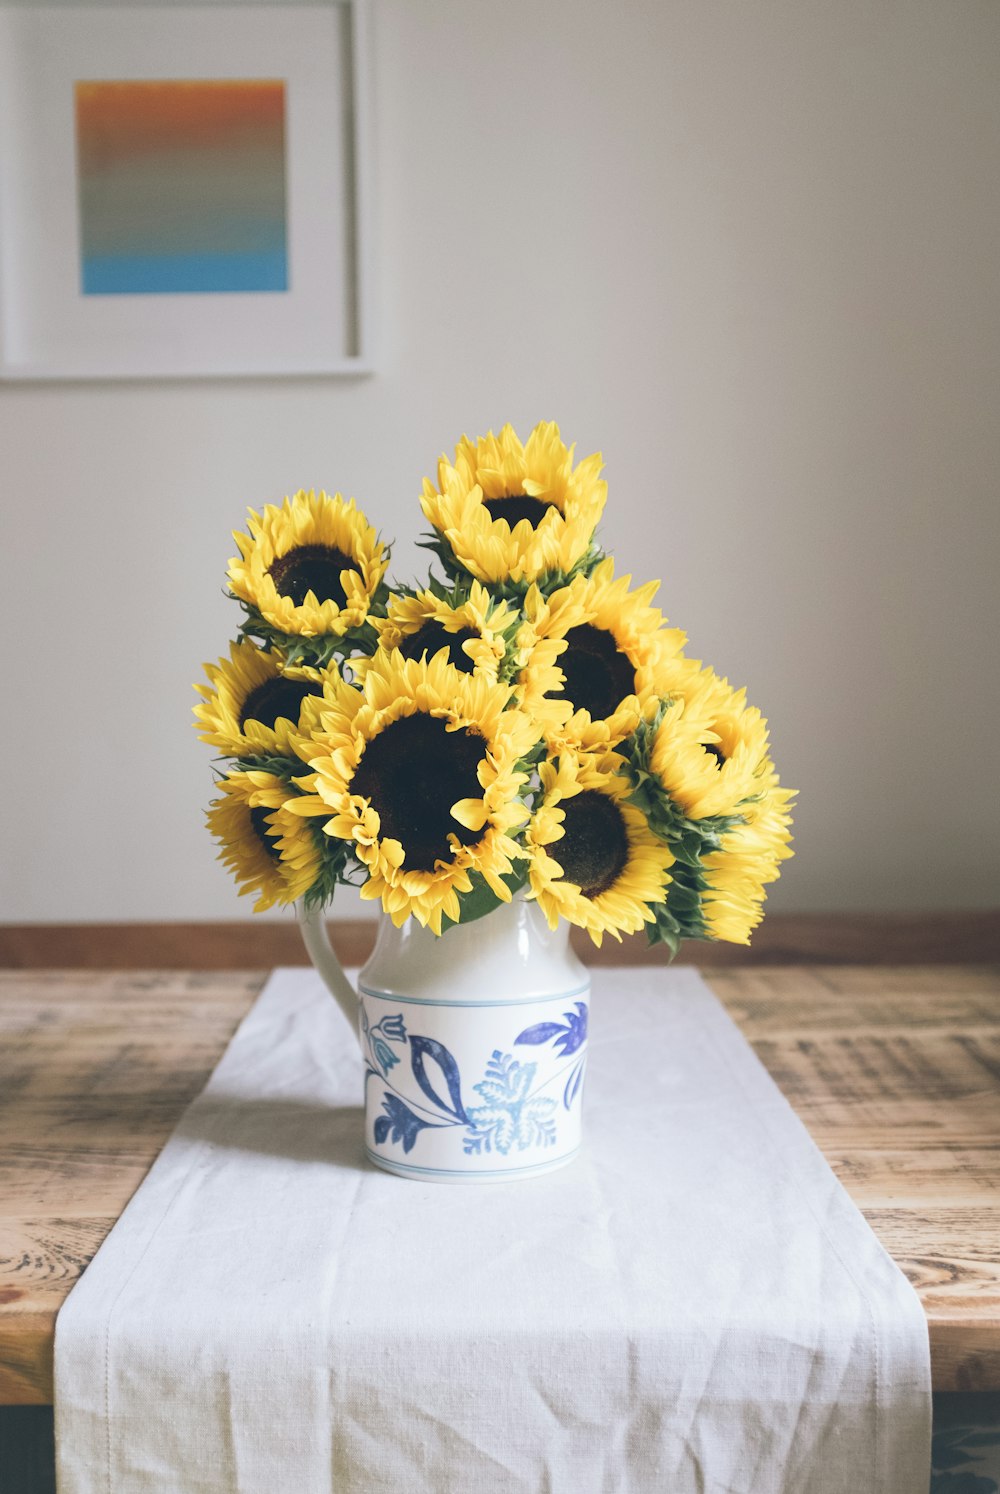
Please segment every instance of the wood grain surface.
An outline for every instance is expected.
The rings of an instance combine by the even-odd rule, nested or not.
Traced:
[[[709,979],[884,1244],[917,1288],[929,1320],[935,1390],[1000,1390],[1000,967],[752,968],[712,971]],[[20,972],[0,972],[0,1404],[46,1404],[52,1400],[52,1335],[57,1310],[152,1163],[189,1100],[199,1091],[265,978],[261,972]]]

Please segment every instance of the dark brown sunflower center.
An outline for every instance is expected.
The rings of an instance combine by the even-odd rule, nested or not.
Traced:
[[[280,852],[275,839],[269,832],[268,816],[274,813],[273,809],[259,806],[248,809],[252,828],[262,846],[273,860],[280,861]]]
[[[431,618],[413,634],[403,639],[399,647],[404,657],[408,659],[419,659],[426,653],[429,660],[442,648],[447,646],[449,653],[449,662],[464,672],[471,673],[475,667],[473,661],[463,650],[462,645],[466,642],[481,637],[475,631],[466,628],[453,632],[448,632],[440,621]]]
[[[312,682],[275,677],[260,684],[246,697],[240,714],[239,723],[241,731],[248,720],[254,720],[272,729],[279,717],[284,717],[297,724],[303,700],[308,696],[321,694],[321,688]]]
[[[702,745],[705,752],[709,754],[715,758],[717,768],[721,769],[727,760],[727,758],[720,745],[715,743],[703,743]]]
[[[269,573],[279,594],[288,597],[296,607],[303,605],[308,592],[312,591],[320,603],[331,600],[340,608],[346,603],[346,594],[341,581],[341,571],[358,568],[352,557],[333,547],[322,545],[307,545],[298,547],[275,559],[269,568]]]
[[[593,898],[610,888],[626,866],[628,859],[628,843],[625,823],[617,803],[604,794],[592,790],[585,791],[562,804],[564,812],[564,836],[552,845],[551,852],[563,870],[564,878],[578,885],[586,897]]]
[[[469,730],[447,731],[443,720],[423,714],[417,714],[394,721],[368,743],[350,785],[350,792],[367,798],[380,816],[380,838],[395,838],[405,849],[405,870],[433,871],[436,860],[451,861],[453,853],[447,837],[454,834],[462,844],[473,844],[484,833],[466,830],[450,813],[451,805],[461,799],[483,797],[476,771],[487,750],[485,740]]]
[[[571,701],[575,709],[586,709],[595,720],[611,716],[624,698],[635,691],[635,673],[629,658],[620,651],[612,633],[589,624],[583,624],[569,630],[566,636],[568,646],[555,662],[565,675],[565,684],[561,693]]]
[[[522,520],[527,519],[532,528],[536,529],[545,515],[553,505],[525,494],[516,494],[485,500],[483,504],[493,521],[504,519],[512,529]]]

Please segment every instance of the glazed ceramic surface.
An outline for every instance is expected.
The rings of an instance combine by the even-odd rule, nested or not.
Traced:
[[[399,929],[383,918],[374,952],[361,973],[356,994],[332,954],[320,915],[302,914],[303,934],[313,962],[350,1018],[357,1021],[365,1069],[365,1145],[374,1163],[399,1175],[442,1181],[483,1182],[529,1177],[570,1161],[580,1146],[590,977],[569,947],[566,924],[551,932],[537,907],[517,896],[512,904],[437,937],[411,919]]]

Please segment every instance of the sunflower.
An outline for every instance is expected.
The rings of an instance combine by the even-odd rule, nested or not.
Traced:
[[[654,694],[661,659],[681,650],[686,636],[679,630],[665,627],[661,611],[650,604],[658,583],[651,582],[631,593],[629,575],[615,580],[613,560],[603,560],[589,578],[578,577],[546,600],[534,586],[525,597],[525,618],[518,640],[526,661],[516,681],[521,705],[543,722],[551,749],[567,744],[589,750],[615,745],[637,727],[643,706]],[[552,663],[562,674],[561,684],[553,684]]]
[[[230,658],[203,666],[211,684],[193,687],[204,699],[193,709],[200,727],[200,739],[233,756],[292,755],[291,736],[293,728],[307,729],[309,713],[322,691],[324,672],[306,667],[284,668],[281,654],[275,651],[265,652],[249,641],[230,644]]]
[[[551,574],[564,575],[585,563],[593,554],[593,536],[606,501],[607,483],[601,479],[602,457],[596,452],[573,467],[574,448],[564,446],[556,423],[542,422],[535,427],[524,446],[508,423],[496,437],[492,432],[474,442],[463,436],[451,464],[443,455],[438,464],[438,487],[425,478],[421,500],[424,513],[439,537],[443,558],[449,558],[462,571],[486,583],[506,582],[529,583]]]
[[[362,513],[339,495],[300,491],[279,506],[267,505],[261,515],[249,510],[249,535],[234,533],[241,554],[230,562],[228,573],[232,592],[259,616],[270,630],[289,637],[343,636],[365,623],[388,564],[388,555]]]
[[[780,876],[780,862],[794,854],[790,848],[790,805],[796,791],[781,788],[773,767],[768,761],[758,774],[758,796],[744,807],[744,820],[722,836],[720,849],[711,851],[701,859],[705,886],[701,896],[701,913],[708,936],[713,939],[749,945],[751,932],[762,919],[766,886]]]
[[[768,751],[767,724],[758,709],[747,705],[745,690],[737,691],[708,668],[692,676],[656,729],[650,753],[650,768],[657,782],[686,817],[696,820],[735,813],[743,802],[760,792]]]
[[[304,895],[315,882],[322,860],[311,831],[301,818],[289,812],[290,793],[287,785],[276,775],[260,771],[235,771],[220,781],[224,797],[214,801],[207,814],[209,828],[222,847],[219,857],[235,877],[241,894],[260,893],[254,912],[266,911],[276,903],[289,904]]]
[[[410,596],[395,595],[389,600],[386,619],[373,621],[380,647],[386,651],[397,649],[405,659],[432,658],[442,648],[448,649],[448,661],[464,673],[482,672],[495,683],[508,652],[507,638],[516,626],[516,615],[504,602],[495,600],[484,586],[474,580],[469,589],[445,599],[427,589]],[[354,660],[352,666],[357,678],[363,678],[368,660]]]
[[[509,901],[512,893],[503,878],[512,874],[514,859],[525,854],[508,833],[527,819],[529,812],[520,795],[529,778],[521,762],[537,743],[538,731],[524,712],[508,707],[512,690],[482,674],[459,673],[440,652],[433,659],[406,660],[399,651],[380,651],[368,662],[360,688],[340,681],[327,684],[318,730],[297,743],[297,751],[313,772],[297,781],[306,795],[289,807],[294,814],[324,816],[326,833],[350,843],[354,857],[368,870],[361,897],[381,900],[385,912],[400,926],[410,914],[439,934],[445,917],[458,922],[461,910],[459,895],[473,891],[472,874],[478,874],[500,900]]]
[[[653,906],[664,903],[673,856],[667,845],[651,831],[643,814],[628,802],[629,784],[616,770],[620,759],[609,753],[602,759],[563,752],[556,761],[548,760],[539,766],[542,795],[527,829],[526,840],[531,853],[529,876],[532,891],[553,930],[561,917],[586,929],[597,946],[606,932],[620,940],[622,932],[635,932],[654,919]]]

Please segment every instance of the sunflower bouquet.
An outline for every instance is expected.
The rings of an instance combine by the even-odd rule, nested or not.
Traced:
[[[255,912],[295,901],[327,904],[339,884],[357,886],[399,925],[412,916],[436,934],[491,911],[523,888],[555,928],[560,917],[587,930],[594,942],[642,930],[675,953],[682,937],[747,943],[789,846],[791,790],[781,787],[770,756],[766,722],[740,691],[683,651],[686,639],[653,604],[657,582],[633,588],[595,538],[607,495],[599,453],[575,463],[555,424],[542,422],[523,445],[510,426],[459,446],[423,484],[422,509],[432,531],[424,543],[440,564],[423,586],[387,585],[388,550],[352,500],[306,491],[250,515],[227,579],[245,617],[227,658],[208,666],[195,713],[202,740],[225,754],[207,821],[242,892],[257,894]]]

